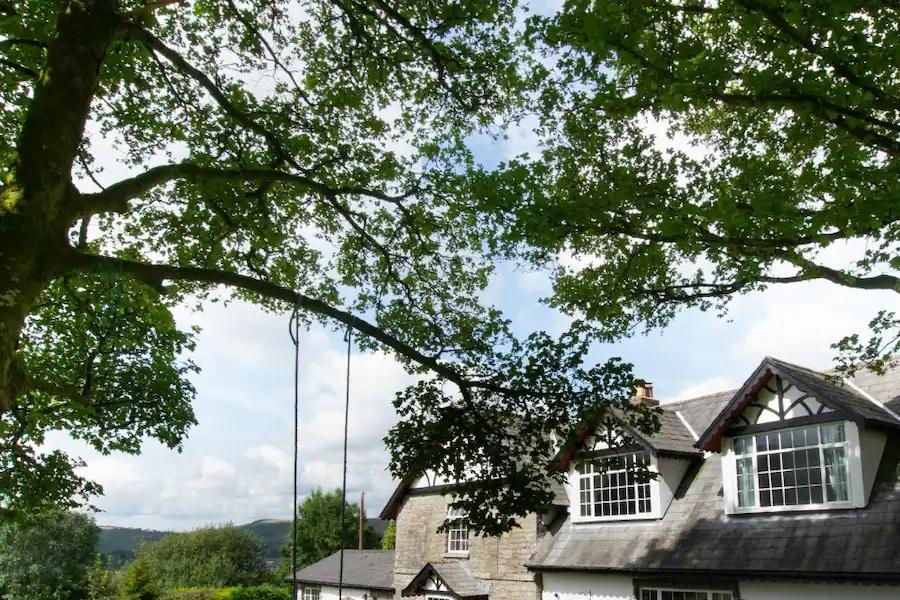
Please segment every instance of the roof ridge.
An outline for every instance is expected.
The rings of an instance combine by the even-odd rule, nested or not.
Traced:
[[[710,393],[699,396],[683,399],[663,402],[660,402],[659,407],[664,410],[670,407],[679,406],[688,403],[707,399],[729,393],[734,393],[740,388],[731,388],[728,389]]]

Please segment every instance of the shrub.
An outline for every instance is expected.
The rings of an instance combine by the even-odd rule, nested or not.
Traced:
[[[252,587],[243,587],[235,589],[231,595],[230,600],[291,600],[291,594],[289,589],[285,586],[281,586],[268,584]]]
[[[190,587],[186,588],[178,588],[171,590],[164,595],[163,600],[232,600],[232,594],[237,588],[230,587],[226,588]]]
[[[157,577],[150,563],[143,557],[139,557],[132,561],[121,577],[120,587],[122,600],[157,600],[162,595],[157,581]]]

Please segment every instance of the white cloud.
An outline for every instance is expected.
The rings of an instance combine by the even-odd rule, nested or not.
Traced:
[[[724,391],[735,387],[735,383],[723,376],[717,375],[687,386],[683,388],[672,397],[670,401],[675,401],[693,398],[713,393]]]

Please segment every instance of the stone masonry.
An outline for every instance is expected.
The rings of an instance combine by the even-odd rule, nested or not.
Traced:
[[[466,561],[472,575],[481,579],[489,590],[490,600],[538,600],[540,595],[535,574],[530,572],[523,566],[535,549],[539,533],[539,522],[537,516],[530,515],[520,522],[521,527],[498,538],[472,537],[468,559],[447,555],[447,535],[435,532],[447,516],[449,499],[437,492],[410,494],[400,509],[396,521],[396,542],[394,575],[395,599],[401,599],[401,592],[425,564],[458,560]]]

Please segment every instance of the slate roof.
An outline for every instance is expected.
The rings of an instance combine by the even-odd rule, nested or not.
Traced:
[[[394,550],[356,550],[346,549],[344,553],[343,585],[349,587],[389,591],[393,591]],[[322,560],[298,571],[296,579],[300,583],[338,586],[340,562],[340,550]],[[291,578],[289,573],[287,580]]]
[[[471,600],[487,598],[488,590],[481,580],[474,577],[469,570],[467,561],[449,561],[443,562],[427,563],[402,592],[402,596],[420,596],[424,591],[419,585],[434,573],[444,582],[449,592],[462,599]]]
[[[568,516],[553,525],[526,565],[533,570],[574,570],[664,574],[686,573],[731,576],[770,576],[900,580],[900,433],[890,431],[868,507],[859,509],[769,514],[726,515],[724,509],[720,455],[710,454],[692,464],[662,520],[608,522],[573,525]],[[679,412],[695,431],[704,431],[736,394],[732,391],[661,405],[665,412]],[[879,378],[861,373],[852,382],[893,410],[900,407],[900,367]],[[847,410],[879,420],[892,415],[849,387],[839,387],[853,395]],[[777,367],[804,381],[808,386],[834,386],[820,373],[777,360]],[[819,392],[827,391],[833,400],[847,401],[848,396],[818,387]],[[860,404],[859,398],[875,408]]]
[[[660,406],[664,411],[678,412],[698,435],[705,430],[713,416],[719,414],[724,407],[733,397],[737,390],[735,389],[684,400],[664,403]]]
[[[892,436],[886,448],[870,503],[866,509],[802,513],[760,514],[728,516],[723,509],[720,457],[714,454],[689,472],[663,519],[643,522],[631,521],[599,523],[574,526],[567,517],[555,533],[546,536],[526,566],[536,570],[573,570],[675,573],[686,571],[749,576],[754,574],[862,578],[900,578],[900,483],[895,472],[900,465],[900,438]]]
[[[663,406],[660,416],[660,429],[652,435],[640,435],[655,449],[660,452],[667,453],[697,455],[701,451],[694,447],[695,439],[674,410]]]

